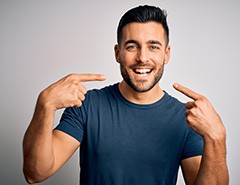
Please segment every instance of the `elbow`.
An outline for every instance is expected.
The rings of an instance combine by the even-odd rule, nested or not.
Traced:
[[[25,181],[29,184],[39,183],[42,182],[42,181],[34,177],[24,173]]]
[[[43,180],[38,177],[26,172],[24,172],[25,181],[29,184],[39,183],[43,181],[45,180]]]
[[[29,184],[33,184],[43,182],[29,177],[25,177],[26,182]]]
[[[23,168],[23,172],[25,180],[28,184],[30,184],[39,183],[45,181],[48,177],[49,176],[44,176],[39,174],[36,170],[34,170]]]
[[[25,181],[29,184],[39,183],[38,182],[38,181],[34,179],[29,176],[24,175],[25,179]]]
[[[44,181],[48,179],[50,176],[54,174],[53,171],[53,164],[49,162],[50,163],[45,164],[45,163],[39,160],[40,161],[32,160],[27,160],[24,158],[22,171],[26,182],[29,184],[39,183]]]

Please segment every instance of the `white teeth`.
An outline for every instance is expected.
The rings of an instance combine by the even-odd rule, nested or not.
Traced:
[[[149,73],[151,70],[152,69],[135,69],[135,72],[141,74]]]

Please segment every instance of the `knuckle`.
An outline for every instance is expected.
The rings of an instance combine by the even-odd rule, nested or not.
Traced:
[[[187,123],[190,125],[191,123],[191,119],[188,115],[186,118]]]
[[[191,128],[194,127],[194,123],[192,117],[188,116],[186,119],[186,120],[188,124]]]
[[[75,94],[74,95],[77,101],[78,100],[81,98],[79,98],[80,96],[78,91],[76,90],[75,89]]]
[[[202,101],[200,100],[198,100],[194,102],[195,107],[199,107],[201,105]]]
[[[83,95],[82,94],[81,100],[84,101],[85,100],[85,96]]]
[[[199,99],[200,100],[204,102],[207,102],[208,100],[205,96],[201,95]]]
[[[66,78],[67,79],[71,80],[75,79],[76,75],[72,73],[71,73],[67,75]]]
[[[69,87],[74,95],[80,90],[78,90],[79,82],[77,80],[73,79],[69,84]]]
[[[194,116],[198,115],[199,109],[196,107],[192,109],[191,108],[190,113],[192,115],[196,115]]]
[[[77,101],[79,102],[75,105],[78,107],[81,107],[82,105],[82,101]]]
[[[85,89],[83,89],[83,94],[86,95],[87,94],[87,90]]]
[[[69,74],[66,76],[67,79],[71,79],[73,75],[74,74]]]
[[[82,93],[78,93],[77,95],[76,93],[76,97],[80,100],[83,101],[84,99],[84,95]]]
[[[79,104],[79,100],[75,100],[74,102],[73,100],[72,106],[78,106]]]
[[[79,81],[77,79],[73,79],[72,82],[72,83],[74,86],[78,86],[79,85]]]

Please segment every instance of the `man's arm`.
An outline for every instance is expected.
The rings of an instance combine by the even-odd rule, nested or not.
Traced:
[[[40,182],[46,179],[52,175],[67,161],[80,145],[79,141],[64,133],[60,131],[54,130],[53,132],[53,122],[55,111],[62,108],[70,107],[75,106],[80,107],[87,91],[81,82],[88,81],[103,80],[106,78],[102,75],[86,74],[79,75],[73,74],[65,77],[50,86],[40,93],[36,105],[35,111],[31,122],[25,134],[23,141],[23,157],[24,155],[23,171],[27,182],[30,183]]]
[[[185,181],[187,185],[201,185],[208,184],[227,185],[229,180],[228,173],[228,171],[226,163],[226,156],[225,141],[220,141],[219,143],[214,141],[207,141],[204,145],[202,157],[198,156],[185,159],[181,162],[181,166],[184,178]]]
[[[204,147],[201,162],[199,165],[199,158],[191,158],[183,160],[181,165],[183,170],[184,179],[188,185],[228,185],[229,179],[228,170],[226,160],[226,131],[224,127],[220,117],[215,110],[207,98],[187,88],[175,83],[174,88],[194,100],[186,103],[186,118],[188,123],[190,127],[202,136],[204,141]]]
[[[201,161],[202,157],[203,156],[194,156],[196,157],[192,157],[184,159],[181,162],[181,166],[182,172],[186,185],[194,185],[194,183],[197,177],[200,166]]]
[[[23,169],[26,181],[29,183],[33,183],[40,182],[45,180],[56,172],[70,157],[79,146],[80,144],[79,142],[70,136],[62,132],[58,131],[52,131],[52,127],[54,112],[42,107],[37,105],[33,118],[25,134],[23,142],[23,146],[24,162]]]

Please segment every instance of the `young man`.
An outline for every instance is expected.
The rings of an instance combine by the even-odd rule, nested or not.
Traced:
[[[170,55],[169,32],[165,12],[158,7],[148,6],[140,6],[130,10],[121,18],[118,28],[118,43],[115,47],[116,60],[119,64],[123,80],[119,83],[104,88],[100,90],[87,90],[80,82],[105,80],[105,76],[98,74],[72,74],[65,77],[50,86],[40,93],[33,118],[26,132],[23,143],[24,157],[24,172],[27,182],[31,183],[43,181],[52,175],[70,158],[77,148],[81,146],[80,161],[81,168],[80,185],[129,185],[172,185],[176,184],[179,166],[181,166],[186,184],[194,185],[224,185],[228,184],[228,172],[226,162],[226,132],[220,118],[207,98],[178,84],[174,84],[174,88],[194,100],[184,105],[161,89],[159,83],[164,70],[164,65],[168,63]],[[59,125],[53,130],[52,125],[55,111],[62,108],[66,108],[63,114]]]

